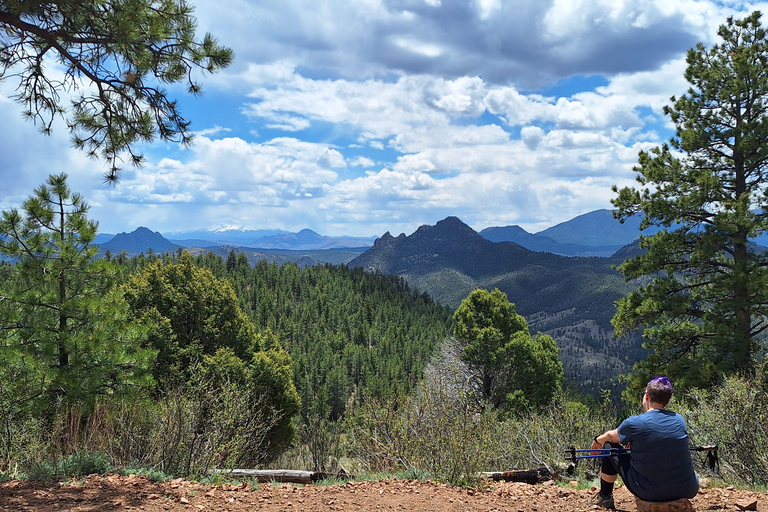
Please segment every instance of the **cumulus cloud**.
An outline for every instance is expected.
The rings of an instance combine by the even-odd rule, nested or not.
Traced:
[[[544,137],[545,133],[543,129],[537,126],[524,126],[521,131],[521,138],[529,150],[534,151],[536,150],[539,144]]]
[[[520,224],[534,231],[594,209],[610,207],[611,185],[631,185],[638,150],[650,148],[673,133],[662,112],[670,97],[686,91],[684,52],[698,41],[713,42],[717,25],[742,6],[705,0],[471,0],[360,0],[355,2],[294,0],[271,2],[197,0],[196,14],[202,31],[211,31],[237,53],[233,68],[204,80],[213,97],[205,96],[188,111],[193,121],[202,108],[219,113],[195,122],[196,142],[189,150],[166,144],[147,145],[147,167],[126,169],[120,186],[101,186],[102,164],[88,160],[70,148],[65,126],[47,139],[19,119],[17,106],[0,95],[0,145],[5,159],[0,174],[7,186],[4,201],[27,194],[51,172],[70,171],[78,177],[72,187],[84,193],[106,230],[116,232],[123,221],[169,231],[227,225],[249,228],[313,229],[321,233],[364,235],[411,230],[454,214],[479,229],[493,225]]]
[[[512,83],[536,86],[575,74],[614,73],[650,70],[681,54],[700,39],[700,30],[715,12],[708,2],[653,0],[520,0],[513,3],[496,0],[448,0],[434,1],[372,0],[355,2],[292,0],[268,4],[238,0],[224,4],[203,0],[196,4],[204,28],[221,35],[223,42],[236,47],[239,60],[236,70],[252,63],[263,64],[290,60],[297,65],[357,78],[386,74],[427,74],[452,78],[479,76],[494,84]]]

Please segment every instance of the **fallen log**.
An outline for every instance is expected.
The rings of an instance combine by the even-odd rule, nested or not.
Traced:
[[[354,478],[346,473],[331,474],[322,472],[316,472],[296,470],[286,470],[282,469],[276,470],[234,469],[228,470],[218,470],[216,469],[209,472],[213,473],[227,475],[232,477],[247,478],[254,479],[262,483],[274,482],[289,483],[309,484],[332,477],[345,478]]]
[[[480,474],[484,477],[496,481],[521,482],[525,482],[530,484],[534,484],[552,479],[552,473],[546,468],[541,468],[534,470],[520,470],[497,472],[484,472]]]

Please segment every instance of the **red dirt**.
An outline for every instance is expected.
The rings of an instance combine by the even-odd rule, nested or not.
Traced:
[[[577,490],[548,483],[533,485],[522,483],[490,483],[484,489],[464,489],[438,483],[405,480],[369,481],[355,481],[331,486],[280,484],[265,484],[252,488],[247,484],[204,485],[179,479],[167,482],[152,482],[141,476],[93,475],[78,483],[62,483],[31,481],[14,481],[0,484],[0,511],[32,511],[37,512],[70,511],[86,512],[139,511],[150,512],[173,511],[196,512],[200,511],[243,512],[247,511],[286,512],[347,511],[524,512],[599,511],[588,503],[595,490]],[[692,500],[695,511],[738,510],[757,499],[757,511],[766,510],[766,494],[725,488],[701,489],[698,496]],[[616,509],[632,512],[637,510],[634,499],[622,486],[615,490]]]

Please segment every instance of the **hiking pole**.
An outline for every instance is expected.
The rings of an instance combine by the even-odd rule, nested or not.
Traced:
[[[565,457],[565,460],[573,462],[576,464],[578,460],[587,459],[592,459],[609,457],[615,455],[622,456],[631,454],[631,450],[621,447],[617,447],[593,449],[576,449],[572,446],[565,451],[570,455]],[[690,451],[706,451],[707,455],[706,459],[708,467],[713,471],[717,471],[717,467],[719,463],[717,452],[717,445],[709,445],[705,446],[694,446],[690,447]]]
[[[566,460],[574,462],[583,459],[590,459],[608,457],[615,455],[621,456],[630,454],[630,450],[622,447],[618,447],[594,449],[576,449],[572,446],[565,451],[571,455],[564,458]],[[583,453],[590,453],[586,455],[578,455]],[[592,452],[599,452],[593,454]]]

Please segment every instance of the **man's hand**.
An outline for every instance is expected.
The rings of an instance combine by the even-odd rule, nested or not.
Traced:
[[[602,449],[605,443],[620,443],[620,439],[617,428],[606,432],[598,436],[596,436],[590,448],[592,450],[597,450]],[[602,452],[598,452],[594,451],[589,453],[592,455],[597,455]],[[598,441],[599,437],[603,442],[602,444]]]
[[[593,441],[593,442],[590,448],[592,450],[598,450],[603,448],[603,445],[596,441]],[[591,454],[590,455],[598,455],[601,453],[597,451],[593,451],[589,453]]]

